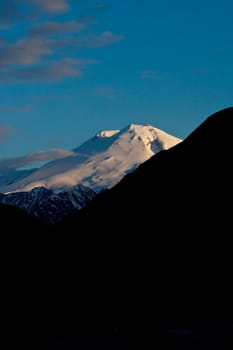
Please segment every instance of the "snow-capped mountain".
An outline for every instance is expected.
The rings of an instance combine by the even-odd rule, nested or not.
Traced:
[[[2,203],[11,205],[19,207],[25,211],[32,216],[38,219],[43,222],[53,224],[58,222],[66,215],[82,208],[88,204],[97,194],[93,190],[82,185],[78,185],[58,193],[54,193],[51,189],[47,189],[43,187],[34,188],[30,191],[24,192],[15,192],[7,194],[0,194],[0,202]]]
[[[56,192],[66,189],[79,184],[89,187],[97,191],[107,188],[110,188],[120,181],[127,173],[132,171],[149,158],[162,150],[165,150],[175,145],[182,140],[150,125],[138,125],[132,124],[120,130],[108,130],[99,132],[92,138],[73,150],[73,152],[70,156],[49,162],[28,176],[7,186],[0,187],[0,192],[29,191],[36,187],[43,187],[54,190]]]
[[[0,172],[0,188],[6,186],[8,186],[15,182],[20,180],[28,176],[37,169],[18,170],[12,169],[10,169],[3,172]]]

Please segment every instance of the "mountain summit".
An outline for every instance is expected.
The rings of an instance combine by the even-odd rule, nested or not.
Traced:
[[[121,130],[106,130],[98,132],[94,137],[88,140],[78,147],[73,150],[73,155],[58,160],[52,161],[43,166],[25,178],[5,187],[0,188],[0,192],[28,191],[35,187],[44,187],[53,189],[55,191],[60,191],[79,184],[89,187],[96,191],[112,187],[117,183],[128,173],[134,170],[142,163],[160,151],[165,150],[175,145],[182,140],[150,125],[143,125],[131,124]]]
[[[192,228],[203,219],[201,225],[210,224],[222,215],[229,213],[229,204],[224,198],[232,192],[232,148],[231,133],[233,121],[233,108],[228,108],[214,114],[209,117],[187,137],[184,141],[169,149],[156,154],[142,164],[133,172],[127,175],[115,186],[110,190],[97,198],[76,218],[81,220],[83,214],[94,215],[101,221],[105,219],[101,215],[112,218],[112,222],[118,222],[120,227],[122,222],[127,223],[131,228],[134,224],[137,228],[140,222],[147,228],[146,232],[150,234],[151,222],[144,219],[151,217],[156,213],[156,225],[161,224],[163,228],[177,226],[179,230],[186,231],[188,218],[192,224]],[[150,144],[150,148],[158,143],[158,139]],[[166,221],[167,217],[172,217],[172,222]],[[223,228],[225,220],[219,220]],[[118,220],[114,220],[117,211]],[[141,218],[135,222],[134,217]],[[120,221],[120,213],[123,219]],[[217,216],[212,216],[214,212]],[[151,203],[148,198],[152,199]]]

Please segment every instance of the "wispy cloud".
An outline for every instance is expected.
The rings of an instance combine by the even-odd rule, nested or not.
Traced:
[[[8,35],[3,41],[0,37],[0,82],[11,82],[54,81],[63,79],[69,77],[78,77],[83,74],[83,70],[90,65],[100,63],[90,59],[77,59],[78,53],[83,49],[97,49],[109,46],[124,39],[123,35],[113,33],[112,31],[103,31],[98,34],[90,34],[90,31],[77,35],[81,31],[88,28],[90,24],[99,22],[94,18],[87,15],[73,18],[69,16],[69,20],[65,20],[63,15],[59,21],[59,16],[70,10],[75,3],[81,3],[82,0],[1,0],[0,23],[16,24],[17,20],[25,22],[19,31],[14,30],[14,35]],[[56,15],[56,20],[51,20],[51,15]],[[102,3],[96,4],[102,8]],[[1,19],[5,17],[5,22]]]
[[[45,13],[49,15],[53,15],[62,14],[70,10],[69,1],[67,0],[1,0],[0,23],[0,28],[9,27],[14,24],[15,21],[24,20],[28,20],[33,18],[38,14],[38,10]],[[28,9],[26,5],[30,5],[31,9]]]
[[[79,32],[86,27],[86,24],[83,22],[74,21],[64,22],[65,23],[59,22],[47,21],[46,23],[36,26],[32,27],[29,32],[30,37],[46,36],[53,35],[68,33],[75,33]]]
[[[45,15],[49,17],[56,15],[62,15],[67,12],[72,10],[71,5],[80,2],[79,0],[1,0],[0,23],[0,28],[5,29],[9,28],[17,23],[15,22],[21,21],[34,22],[34,20],[39,18],[40,15]],[[83,20],[84,19],[88,20],[90,24],[97,21],[89,16],[83,16]]]
[[[11,132],[15,129],[10,126],[0,126],[0,142],[4,142],[5,141],[9,138],[11,133]]]
[[[24,106],[9,106],[0,108],[0,112],[7,113],[27,113],[32,111],[32,106],[28,105]]]
[[[63,60],[59,62],[52,62],[45,65],[34,67],[29,67],[18,69],[11,69],[7,71],[2,72],[0,76],[0,81],[9,82],[20,82],[43,81],[56,81],[68,77],[79,77],[81,74],[81,70],[77,69],[74,64],[67,62]]]
[[[116,99],[116,93],[114,89],[114,88],[106,86],[99,86],[90,91],[93,95],[105,98],[109,100],[113,100]]]
[[[144,79],[161,79],[163,77],[160,71],[152,70],[144,70],[146,71],[142,71],[141,74],[141,78]]]
[[[113,44],[124,39],[124,36],[122,35],[115,34],[110,31],[105,31],[98,35],[91,35],[78,38],[75,41],[78,48],[90,48],[88,49],[100,48],[112,45]]]
[[[0,47],[0,67],[5,66],[22,65],[20,66],[32,65],[40,62],[42,57],[47,56],[52,56],[55,50],[63,49],[64,50],[70,48],[74,49],[76,48],[87,47],[92,48],[97,47],[101,47],[113,44],[116,41],[121,40],[120,36],[115,35],[113,34],[109,35],[105,35],[103,32],[100,36],[95,36],[76,38],[70,38],[58,40],[45,40],[41,38],[30,38],[30,37],[20,40],[13,44],[4,47]],[[81,60],[86,64],[90,64],[90,60],[86,59]],[[95,63],[93,59],[91,63]],[[79,63],[82,61],[78,59]]]
[[[20,40],[13,44],[5,46],[0,48],[0,66],[19,65],[26,65],[33,64],[38,62],[42,56],[47,55],[51,55],[53,50],[49,47],[49,43],[38,38],[26,38],[21,40]]]
[[[0,161],[0,171],[3,171],[17,169],[39,162],[44,161],[49,161],[75,155],[75,152],[67,150],[57,149],[53,149],[55,150],[45,151],[41,151],[28,154],[24,156],[13,158],[7,159]],[[0,130],[1,131],[1,127]],[[1,136],[1,132],[0,133]]]
[[[47,64],[34,67],[29,67],[18,69],[11,69],[8,71],[6,70],[0,74],[0,81],[9,82],[22,82],[43,81],[52,82],[61,80],[65,78],[72,77],[79,77],[82,75],[82,71],[90,64],[97,64],[98,62],[94,60],[87,60],[71,59],[67,58],[56,62],[48,62]]]
[[[105,47],[110,46],[117,42],[121,41],[125,38],[124,37],[123,35],[116,34],[112,32],[108,31],[97,34],[99,35],[92,34],[80,36],[78,38],[74,37],[70,37],[54,41],[52,40],[49,41],[50,45],[53,49],[57,49],[62,50],[67,49],[72,50],[69,52],[71,52],[83,49],[96,49]]]
[[[33,5],[35,5],[41,9],[43,11],[52,14],[62,13],[67,12],[70,8],[69,4],[67,0],[23,0],[23,1]]]

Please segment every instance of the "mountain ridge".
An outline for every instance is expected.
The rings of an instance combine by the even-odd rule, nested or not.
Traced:
[[[21,192],[14,192],[6,194],[0,194],[0,203],[18,207],[27,213],[34,218],[46,224],[54,224],[59,222],[65,216],[75,211],[75,210],[79,210],[90,202],[97,194],[91,189],[79,184],[68,189],[55,193],[50,189],[43,187],[36,187],[29,191]]]
[[[106,130],[98,132],[96,135],[79,146],[73,149],[74,153],[70,156],[49,162],[37,170],[27,177],[8,186],[0,188],[1,192],[27,191],[35,187],[41,187],[52,188],[55,192],[78,184],[82,184],[97,191],[112,187],[126,174],[134,169],[140,164],[156,153],[171,147],[181,141],[181,140],[161,130],[150,125],[143,125],[131,124],[120,130]]]

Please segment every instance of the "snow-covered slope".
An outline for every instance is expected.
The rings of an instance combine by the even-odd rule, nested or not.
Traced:
[[[8,169],[10,170],[5,170],[4,172],[0,172],[0,188],[5,187],[3,186],[8,186],[15,182],[20,180],[28,176],[37,169],[18,170],[12,169]]]
[[[98,133],[92,138],[73,150],[74,151],[71,156],[50,162],[40,168],[24,179],[17,181],[13,184],[0,189],[0,192],[24,191],[28,191],[35,187],[42,187],[51,188],[55,191],[59,191],[80,184],[87,186],[97,191],[106,188],[110,188],[118,182],[129,172],[158,152],[171,147],[180,142],[181,140],[161,130],[150,125],[138,125],[132,124],[120,130],[112,130],[102,131]]]
[[[7,194],[0,194],[0,202],[2,203],[20,207],[22,209],[34,217],[46,223],[54,224],[58,222],[66,215],[82,208],[86,206],[97,194],[93,190],[82,185],[78,185],[63,191],[55,194],[51,189],[47,189],[43,187],[34,188],[30,191],[22,192],[15,192]]]

